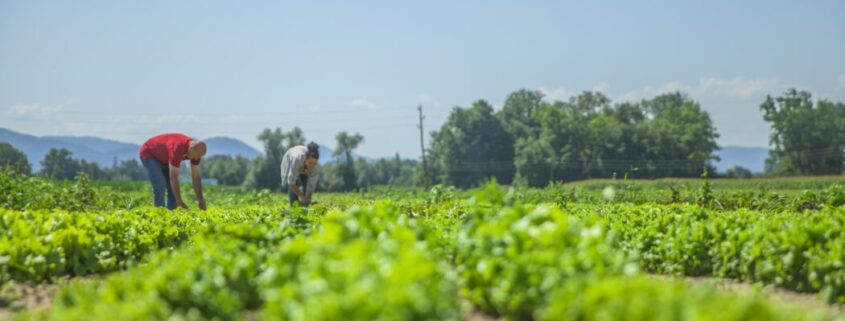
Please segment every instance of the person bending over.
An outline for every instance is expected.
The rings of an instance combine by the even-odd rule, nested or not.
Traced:
[[[206,206],[202,191],[200,168],[200,160],[206,154],[207,148],[205,143],[191,138],[183,134],[169,133],[155,136],[147,140],[141,147],[139,151],[142,164],[147,170],[149,179],[152,186],[154,203],[155,207],[166,207],[171,210],[177,207],[188,208],[182,199],[179,186],[179,179],[180,165],[183,160],[190,160],[192,181],[193,186],[198,202],[199,209],[205,210]],[[167,196],[167,201],[165,204],[165,191]]]
[[[297,202],[302,206],[307,206],[311,204],[312,197],[315,190],[319,174],[319,147],[316,143],[312,142],[305,146],[300,145],[292,147],[285,152],[281,164],[281,179],[282,185],[287,185],[288,187],[290,206]]]

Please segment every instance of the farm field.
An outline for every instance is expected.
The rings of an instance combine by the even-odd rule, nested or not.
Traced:
[[[553,185],[543,189],[521,189],[489,184],[467,191],[439,186],[426,190],[377,188],[354,193],[321,194],[310,208],[289,208],[285,195],[211,186],[206,190],[209,211],[153,209],[145,183],[102,183],[85,180],[60,182],[1,173],[0,207],[0,319],[22,320],[845,320],[845,177],[732,180],[599,180]]]

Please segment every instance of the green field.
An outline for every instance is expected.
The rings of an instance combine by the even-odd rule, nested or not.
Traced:
[[[845,177],[732,180],[601,180],[552,185],[542,189],[521,189],[489,184],[467,191],[438,186],[426,190],[374,188],[355,193],[317,195],[317,203],[309,208],[289,208],[285,194],[207,186],[208,211],[153,209],[146,183],[105,183],[84,180],[59,182],[2,173],[0,204],[0,318],[24,320],[622,320],[840,320],[845,302]],[[724,283],[749,286],[747,291],[725,290]],[[32,292],[48,299],[34,302]]]

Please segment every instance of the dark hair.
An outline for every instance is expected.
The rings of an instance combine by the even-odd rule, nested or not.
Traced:
[[[307,146],[307,151],[306,155],[309,157],[316,158],[314,159],[319,159],[320,155],[319,154],[319,145],[314,142],[310,142]]]

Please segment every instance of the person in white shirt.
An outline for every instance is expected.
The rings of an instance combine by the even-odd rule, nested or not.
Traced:
[[[317,184],[319,173],[319,147],[316,143],[312,142],[305,146],[300,145],[292,147],[286,151],[281,163],[281,177],[282,185],[288,185],[290,205],[293,206],[294,202],[298,202],[300,206],[308,206],[311,202],[312,196]]]

